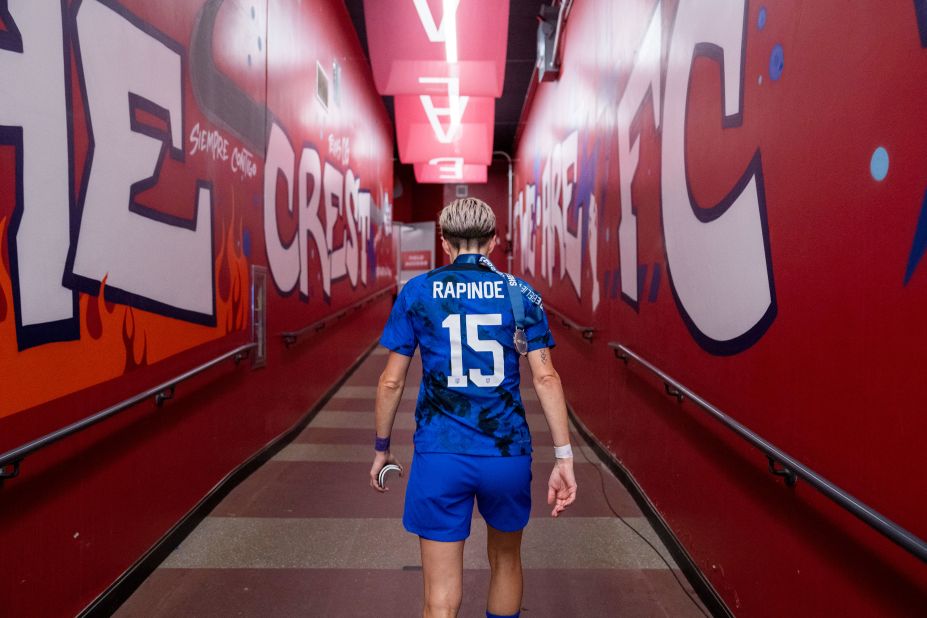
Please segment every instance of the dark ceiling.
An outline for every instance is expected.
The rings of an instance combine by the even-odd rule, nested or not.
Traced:
[[[502,150],[514,156],[514,142],[523,105],[535,64],[536,48],[537,17],[541,5],[546,3],[541,0],[516,0],[509,3],[509,21],[505,78],[502,96],[495,101],[494,150]],[[369,57],[363,6],[363,0],[344,0],[358,34],[365,54]],[[384,101],[392,119],[393,115],[392,96],[383,96]]]

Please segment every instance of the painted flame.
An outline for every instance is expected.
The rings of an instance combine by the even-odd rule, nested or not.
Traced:
[[[250,287],[248,262],[242,251],[243,222],[233,207],[231,222],[222,224],[221,246],[215,260],[216,328],[198,325],[105,301],[105,276],[96,295],[79,294],[80,322],[80,338],[76,341],[51,343],[20,351],[17,344],[11,279],[8,266],[6,240],[7,218],[0,219],[0,298],[0,418],[5,417],[166,359],[178,353],[244,328],[246,324],[245,290]]]

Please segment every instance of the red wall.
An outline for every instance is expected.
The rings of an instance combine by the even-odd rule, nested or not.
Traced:
[[[151,400],[24,459],[19,476],[0,484],[0,548],[12,575],[0,582],[0,615],[65,615],[78,613],[154,544],[229,472],[295,423],[375,340],[389,310],[388,296],[287,350],[279,333],[305,326],[392,284],[395,278],[391,233],[392,131],[347,13],[340,3],[162,2],[11,2],[0,38],[0,80],[16,86],[0,93],[0,453],[145,390],[251,340],[251,266],[267,267],[267,366],[226,362],[178,386],[175,397],[158,409]],[[328,77],[328,106],[317,97],[317,68]]]
[[[927,16],[910,3],[860,2],[850,12],[833,3],[575,0],[565,27],[561,78],[537,88],[518,148],[516,272],[534,283],[548,306],[597,329],[592,344],[556,325],[556,358],[571,402],[581,418],[632,474],[728,606],[739,615],[912,615],[927,604],[927,572],[917,560],[799,481],[793,489],[768,472],[765,457],[688,402],[677,403],[641,365],[617,361],[606,343],[620,341],[768,440],[920,537],[927,537],[927,513],[921,457],[927,427],[916,385],[923,382],[927,277],[921,258],[927,243],[925,117],[922,113],[927,70]]]

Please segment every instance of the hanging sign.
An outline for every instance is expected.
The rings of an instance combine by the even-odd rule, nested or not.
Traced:
[[[426,163],[415,163],[414,168],[417,183],[456,183],[483,184],[487,182],[488,165],[466,164],[463,158],[457,157],[442,157],[433,159]]]
[[[440,157],[462,157],[467,163],[487,165],[491,162],[495,103],[493,99],[481,97],[416,95],[418,96],[395,96],[395,111],[397,138],[400,160],[405,163],[422,163]]]
[[[492,97],[501,96],[504,78],[509,10],[509,3],[495,0],[425,0],[364,0],[364,9],[368,43],[374,79],[378,92],[385,95],[430,94],[444,95],[447,90],[439,83],[424,81],[420,78],[458,78],[461,95]]]

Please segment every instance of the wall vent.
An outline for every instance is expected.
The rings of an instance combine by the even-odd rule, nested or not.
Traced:
[[[329,104],[329,82],[328,77],[321,64],[317,60],[317,83],[316,94],[324,109],[327,111]]]

